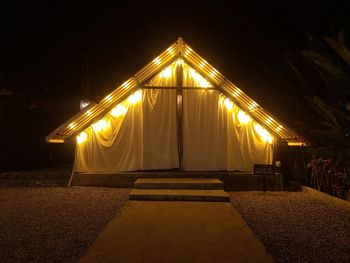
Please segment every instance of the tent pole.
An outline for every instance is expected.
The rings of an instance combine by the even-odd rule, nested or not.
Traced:
[[[177,128],[178,148],[179,169],[181,172],[183,169],[183,131],[182,127],[183,117],[183,88],[182,90],[183,84],[183,72],[182,63],[178,63],[177,66],[176,77],[177,97]]]

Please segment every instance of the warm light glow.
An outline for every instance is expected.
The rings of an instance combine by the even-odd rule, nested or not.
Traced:
[[[108,94],[105,98],[105,101],[110,101],[111,100],[111,96],[109,95]]]
[[[128,101],[131,104],[135,104],[140,101],[142,100],[142,92],[143,91],[139,90],[137,91],[131,95],[129,96]]]
[[[257,108],[258,106],[258,104],[254,101],[250,104],[249,109],[251,111]]]
[[[122,84],[122,85],[124,88],[128,88],[129,84],[127,81]]]
[[[161,62],[159,57],[156,58],[152,61],[157,65],[161,64],[159,63]]]
[[[73,129],[75,127],[75,123],[70,123],[69,126],[70,129]]]
[[[216,76],[217,72],[215,69],[213,69],[210,74],[211,77],[214,78]]]
[[[199,64],[200,69],[201,68],[205,67],[205,66],[207,62],[204,60]]]
[[[273,142],[273,138],[269,132],[260,125],[258,124],[254,124],[254,128],[255,130],[259,135],[264,142],[272,143]]]
[[[266,122],[267,125],[272,124],[270,123],[274,120],[273,119],[272,117],[268,117],[266,121]]]
[[[87,110],[85,114],[89,116],[91,115],[91,110],[89,110],[91,109]]]
[[[176,62],[177,65],[182,65],[183,61],[182,59],[178,59]]]
[[[82,132],[75,138],[77,139],[77,143],[80,144],[84,143],[87,139],[87,134],[86,132]]]
[[[165,68],[160,74],[161,77],[166,78],[170,78],[172,75],[172,69],[170,65],[169,67]]]
[[[304,143],[300,142],[288,142],[288,146],[304,146]]]
[[[227,97],[224,101],[224,104],[227,109],[228,110],[232,110],[234,106],[233,102],[229,99]]]
[[[88,106],[88,104],[89,106],[91,102],[87,100],[81,100],[80,103],[80,110],[82,110]]]
[[[238,113],[237,118],[238,116],[238,120],[240,124],[245,124],[250,122],[251,121],[251,117],[244,112],[245,111],[240,110]]]
[[[52,143],[64,143],[64,140],[62,139],[49,139],[49,142]]]
[[[277,133],[278,132],[282,130],[283,128],[283,126],[282,125],[278,125],[280,126],[276,128]]]
[[[169,47],[167,50],[169,54],[172,54],[174,51],[173,47]]]
[[[241,91],[242,90],[237,89],[233,94],[234,97],[238,97],[240,95]]]
[[[204,78],[198,73],[193,69],[191,67],[189,71],[191,77],[192,77],[195,83],[200,87],[207,88],[207,87],[211,87],[211,84]]]
[[[127,108],[121,104],[118,105],[114,108],[112,109],[110,114],[114,117],[119,117],[117,116],[125,115],[127,111]]]
[[[107,121],[104,119],[102,119],[97,122],[93,124],[92,125],[93,130],[96,132],[98,132],[106,128],[107,126]]]
[[[189,53],[193,50],[190,48],[188,46],[185,52],[185,56],[187,56],[189,54],[191,54]]]

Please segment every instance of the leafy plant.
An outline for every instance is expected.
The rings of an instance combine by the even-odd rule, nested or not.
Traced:
[[[349,72],[350,66],[350,52],[344,43],[343,38],[344,31],[340,31],[342,36],[338,36],[339,41],[326,37],[322,38],[332,52],[324,51],[324,49],[314,48],[318,50],[305,50],[301,52],[302,56],[315,67],[328,92],[328,94],[322,98],[317,96],[311,97],[306,97],[309,104],[322,119],[322,129],[316,129],[310,130],[311,148],[310,147],[313,157],[307,166],[310,170],[310,184],[317,189],[342,197],[344,191],[349,190],[350,166],[350,80]],[[297,76],[300,80],[302,74],[298,73]],[[294,73],[299,70],[293,68]]]

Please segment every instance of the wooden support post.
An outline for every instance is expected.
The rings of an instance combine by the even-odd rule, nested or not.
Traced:
[[[182,63],[178,63],[177,66],[176,76],[177,98],[177,129],[178,149],[179,168],[181,172],[183,169],[183,131],[182,127],[183,117],[183,88],[182,90],[183,84],[183,70]]]

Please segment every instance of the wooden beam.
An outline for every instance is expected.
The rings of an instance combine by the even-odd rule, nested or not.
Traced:
[[[183,169],[183,68],[181,63],[177,64],[176,76],[177,98],[176,97],[177,107],[177,130],[178,146],[178,150],[179,168],[181,172]]]

